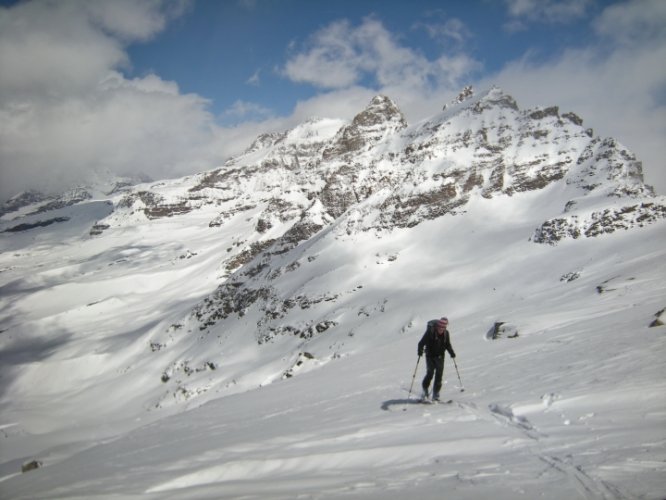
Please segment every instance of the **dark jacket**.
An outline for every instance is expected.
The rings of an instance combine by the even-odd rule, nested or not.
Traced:
[[[445,353],[446,349],[452,358],[455,358],[455,353],[451,344],[449,331],[446,329],[441,336],[437,333],[435,323],[436,325],[437,320],[432,320],[428,322],[426,330],[418,345],[418,355],[421,356],[425,350],[426,356],[431,357],[443,357]]]

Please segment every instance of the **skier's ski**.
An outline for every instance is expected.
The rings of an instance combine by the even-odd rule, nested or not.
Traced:
[[[420,399],[420,403],[425,404],[431,404],[429,405],[436,404],[449,404],[453,403],[453,399],[445,400],[424,399]]]

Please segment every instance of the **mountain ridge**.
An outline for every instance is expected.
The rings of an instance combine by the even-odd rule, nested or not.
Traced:
[[[258,147],[257,141],[244,153],[228,161],[223,168],[213,171],[191,190],[200,192],[208,186],[220,190],[231,189],[224,182],[227,177],[242,185],[241,175],[262,173],[273,178],[278,188],[306,184],[299,189],[309,198],[318,197],[331,217],[336,218],[372,193],[406,183],[433,184],[424,171],[441,181],[413,203],[403,200],[415,193],[394,192],[391,200],[386,200],[383,209],[390,209],[395,215],[389,224],[414,224],[417,220],[409,206],[438,205],[437,214],[443,214],[442,205],[454,208],[464,204],[472,190],[480,190],[483,197],[538,189],[567,176],[567,183],[574,183],[583,190],[579,195],[589,195],[606,180],[615,182],[611,189],[605,181],[603,185],[617,194],[652,197],[655,191],[643,184],[641,163],[616,140],[591,137],[590,129],[582,129],[582,120],[572,113],[560,115],[557,106],[520,112],[514,99],[496,87],[478,96],[470,96],[431,119],[409,127],[394,103],[385,97],[377,97],[347,125],[343,125],[333,138],[300,146],[298,141],[282,146],[287,133],[271,135],[271,140]],[[578,142],[580,147],[548,152],[557,142],[569,144]],[[358,126],[367,122],[375,128],[384,123],[377,136]],[[476,116],[483,116],[469,127],[451,121],[464,122]],[[419,171],[410,171],[405,165],[421,165]],[[279,199],[281,194],[274,189],[271,195]],[[529,153],[530,149],[540,149],[539,154]],[[379,103],[389,103],[387,112]],[[242,173],[235,169],[236,164],[243,167]],[[236,191],[234,199],[241,198],[242,194]]]
[[[465,194],[479,188],[485,198],[501,192],[506,194],[540,188],[565,176],[573,177],[574,166],[580,171],[576,178],[567,178],[567,183],[575,183],[585,191],[594,191],[604,176],[617,181],[614,189],[627,195],[654,196],[654,189],[643,184],[641,164],[635,156],[614,139],[594,138],[591,129],[582,129],[582,119],[572,112],[560,114],[557,106],[520,111],[514,98],[495,87],[476,96],[471,87],[466,87],[459,97],[438,114],[409,127],[394,101],[385,96],[376,96],[348,125],[339,120],[312,119],[288,131],[261,135],[242,153],[228,160],[223,167],[183,179],[184,186],[190,178],[200,178],[200,183],[189,187],[190,194],[179,193],[174,197],[147,196],[136,190],[116,204],[118,208],[130,208],[137,197],[141,198],[148,217],[166,216],[195,209],[203,203],[228,201],[220,192],[233,189],[224,181],[228,179],[239,185],[242,177],[272,174],[269,170],[285,170],[280,187],[299,184],[299,174],[309,186],[300,187],[310,197],[319,196],[332,217],[337,217],[354,203],[362,200],[371,192],[403,182],[411,177],[409,172],[396,172],[397,167],[410,164],[426,167],[439,160],[441,165],[430,173],[441,178],[438,200],[443,197],[456,204],[464,204]],[[526,150],[566,142],[580,142],[579,148],[526,154]],[[79,188],[80,197],[60,203],[74,203],[94,196],[83,188]],[[152,183],[157,193],[163,185],[176,186],[173,181]],[[385,174],[379,180],[372,177],[374,168]],[[606,163],[598,174],[594,172],[603,159]],[[20,201],[6,204],[15,210]],[[208,188],[212,189],[207,196],[201,193]],[[415,182],[428,180],[422,175]],[[28,196],[22,203],[33,203]],[[49,206],[45,205],[41,209],[48,212]]]

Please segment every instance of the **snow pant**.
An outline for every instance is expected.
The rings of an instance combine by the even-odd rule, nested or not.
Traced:
[[[439,395],[441,389],[444,367],[444,356],[436,357],[426,356],[426,365],[427,371],[422,383],[422,388],[427,392],[434,375],[434,380],[433,395]]]

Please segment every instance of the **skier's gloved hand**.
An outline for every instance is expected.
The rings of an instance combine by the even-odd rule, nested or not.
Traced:
[[[454,353],[452,353],[451,356],[452,359],[456,358],[456,354]]]
[[[423,350],[419,349],[418,352],[418,357],[421,357],[423,354]]]

